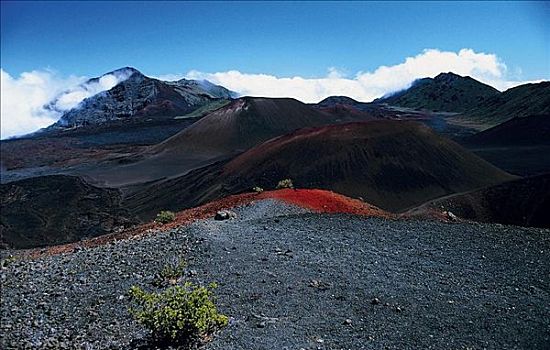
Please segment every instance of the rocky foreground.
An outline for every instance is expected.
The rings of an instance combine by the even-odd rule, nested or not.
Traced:
[[[202,283],[217,282],[218,309],[231,318],[230,325],[214,336],[207,349],[547,349],[550,342],[550,230],[496,225],[405,220],[390,220],[339,214],[315,214],[268,198],[237,209],[237,219],[224,221],[204,220],[137,239],[130,239],[59,255],[5,260],[1,273],[2,290],[0,347],[4,349],[36,348],[67,349],[130,349],[146,340],[147,331],[134,322],[128,311],[131,304],[126,293],[133,284],[153,291],[155,276],[167,263],[183,259],[188,265],[182,279]]]

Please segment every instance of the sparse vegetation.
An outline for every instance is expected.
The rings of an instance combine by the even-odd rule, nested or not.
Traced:
[[[279,181],[276,187],[276,189],[293,188],[294,188],[294,186],[292,180],[287,178]]]
[[[185,261],[178,259],[180,258],[176,258],[170,261],[165,264],[163,268],[155,277],[152,284],[158,287],[168,284],[175,284],[179,278],[183,276],[185,269],[186,265]]]
[[[0,261],[0,268],[5,268],[12,264],[12,263],[16,261],[16,257],[12,255],[9,256],[5,258]]]
[[[260,193],[261,193],[265,190],[261,187],[256,186],[252,188],[253,191],[259,194]]]
[[[220,108],[221,108],[230,103],[232,101],[223,99],[224,100],[216,100],[205,105],[197,109],[192,111],[192,112],[182,116],[177,116],[173,118],[175,119],[181,119],[201,117]]]
[[[162,211],[157,214],[155,221],[159,223],[165,224],[171,222],[175,220],[175,215],[173,212],[169,211]]]
[[[187,283],[183,286],[175,286],[158,293],[149,293],[134,285],[129,293],[132,300],[139,306],[135,309],[131,308],[130,312],[138,322],[150,330],[154,341],[159,343],[172,344],[190,343],[228,324],[228,317],[219,313],[213,300],[212,290],[216,288],[216,284],[211,284],[207,287],[196,286],[191,283]]]

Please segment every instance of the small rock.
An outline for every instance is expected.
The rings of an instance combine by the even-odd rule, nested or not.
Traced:
[[[221,221],[225,220],[234,219],[238,216],[237,215],[235,212],[228,210],[222,210],[217,212],[214,218],[216,220]]]
[[[371,303],[372,305],[376,305],[380,304],[380,300],[377,298],[373,298],[375,299],[372,299]]]
[[[458,221],[458,217],[453,213],[450,211],[444,211],[443,213],[448,220],[453,221]]]
[[[329,288],[329,284],[319,280],[312,279],[309,284],[310,287],[316,288],[320,290],[326,290]]]
[[[267,322],[263,321],[257,324],[257,328],[264,328],[266,327],[266,323]]]
[[[403,311],[401,307],[397,306],[395,309],[396,312],[402,312]]]
[[[344,320],[343,324],[346,325],[352,325],[352,321],[351,319],[347,319],[345,320]]]

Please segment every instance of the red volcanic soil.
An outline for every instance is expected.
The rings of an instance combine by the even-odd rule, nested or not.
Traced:
[[[153,221],[119,232],[88,239],[73,243],[43,248],[27,250],[24,254],[34,256],[59,254],[71,252],[80,247],[90,248],[125,239],[133,239],[158,232],[160,230],[165,231],[180,226],[188,224],[194,221],[213,217],[218,210],[229,209],[251,203],[257,200],[268,199],[276,199],[320,213],[345,213],[364,216],[389,218],[393,217],[393,215],[367,203],[328,191],[315,189],[307,190],[282,189],[273,191],[266,191],[259,194],[255,193],[247,193],[229,196],[194,208],[183,210],[177,213],[174,221],[166,224],[160,224]]]
[[[366,216],[391,217],[390,213],[386,212],[381,209],[367,203],[338,194],[330,191],[315,189],[285,189],[266,193],[269,198],[273,198],[280,199],[288,203],[303,207],[317,212],[332,213],[346,213]]]

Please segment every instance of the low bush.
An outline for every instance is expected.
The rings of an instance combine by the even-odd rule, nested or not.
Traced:
[[[0,268],[6,268],[14,262],[16,261],[16,257],[11,255],[5,258],[0,261]]]
[[[258,193],[258,194],[263,192],[265,190],[261,187],[255,186],[257,187],[253,187],[252,190],[257,193]]]
[[[156,222],[164,224],[174,221],[175,217],[175,215],[173,212],[169,211],[162,211],[158,213],[155,220]]]
[[[294,188],[293,183],[291,179],[284,179],[279,181],[276,187],[276,189],[293,188]]]
[[[179,278],[183,276],[185,269],[186,265],[185,261],[176,258],[166,263],[160,272],[156,274],[152,284],[158,287],[169,284],[175,284]]]
[[[131,313],[138,322],[150,330],[154,341],[163,344],[188,344],[201,338],[228,324],[228,317],[218,312],[213,300],[212,290],[216,288],[216,284],[212,284],[208,287],[199,287],[187,282],[184,286],[175,286],[158,293],[149,293],[136,286],[132,287],[129,293],[132,300],[139,307],[130,309]]]

